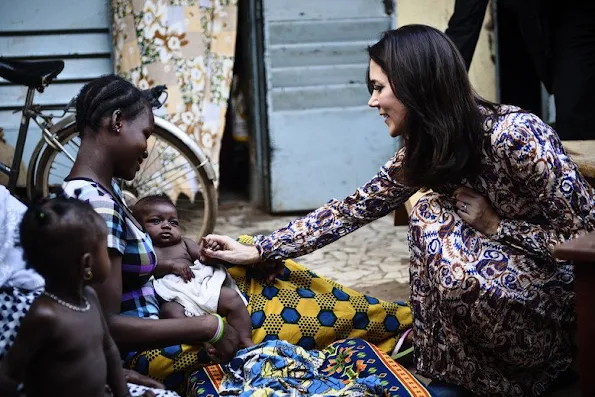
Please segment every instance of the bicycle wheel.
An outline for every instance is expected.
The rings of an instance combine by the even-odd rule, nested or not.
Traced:
[[[139,199],[148,195],[167,194],[175,203],[184,228],[184,234],[194,234],[197,240],[214,230],[217,210],[217,199],[216,190],[212,180],[208,178],[206,171],[194,151],[173,134],[162,127],[155,126],[155,131],[148,141],[148,156],[132,181],[121,181],[120,184],[126,205],[131,206]],[[37,193],[46,196],[59,188],[70,171],[80,146],[80,138],[75,125],[71,125],[56,133],[56,138],[65,149],[60,151],[46,144],[39,151],[39,160],[34,172],[30,176],[29,186],[34,186]]]

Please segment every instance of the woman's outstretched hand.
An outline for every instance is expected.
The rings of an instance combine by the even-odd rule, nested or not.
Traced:
[[[263,279],[271,283],[275,278],[283,273],[285,267],[282,261],[278,260],[271,260],[263,262],[256,246],[243,244],[227,236],[215,235],[211,234],[203,238],[200,245],[200,261],[204,263],[208,263],[214,260],[219,260],[238,265],[247,265],[252,267],[255,277]],[[257,264],[257,266],[251,266]]]
[[[229,237],[225,236],[210,234],[203,238],[200,243],[200,261],[207,263],[213,259],[227,262],[232,264],[241,265],[252,265],[260,262],[261,258],[256,246],[243,244]]]
[[[454,193],[456,200],[457,214],[466,222],[479,231],[487,235],[492,235],[497,233],[499,225],[501,219],[495,211],[487,199],[472,189],[465,187],[459,187]]]

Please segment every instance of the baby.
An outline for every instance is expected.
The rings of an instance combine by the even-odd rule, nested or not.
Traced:
[[[26,263],[43,276],[46,284],[44,293],[35,300],[24,318],[14,343],[0,365],[0,396],[16,396],[18,384],[23,383],[27,397],[42,396],[129,396],[119,352],[109,332],[96,294],[89,284],[100,283],[108,276],[111,266],[107,250],[107,229],[105,221],[86,203],[78,200],[61,198],[47,201],[29,208],[23,218],[20,228],[20,239]]]
[[[133,206],[133,215],[145,228],[152,240],[157,257],[157,265],[155,273],[154,287],[159,299],[164,302],[160,305],[160,318],[178,318],[188,316],[198,316],[209,313],[217,313],[227,318],[228,323],[239,332],[241,347],[252,346],[251,331],[251,319],[246,307],[245,300],[223,265],[205,265],[198,261],[200,249],[197,243],[187,238],[182,238],[176,207],[168,197],[163,195],[153,195],[140,200]]]

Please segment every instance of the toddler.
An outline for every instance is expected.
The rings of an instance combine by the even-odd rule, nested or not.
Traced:
[[[252,346],[251,331],[251,319],[246,307],[246,301],[223,265],[205,265],[198,261],[200,248],[196,242],[181,235],[179,219],[175,206],[166,195],[152,195],[139,200],[133,207],[133,215],[145,228],[152,240],[157,257],[157,265],[155,271],[154,287],[159,299],[163,301],[160,307],[160,318],[178,318],[188,316],[198,316],[209,313],[216,313],[226,317],[229,324],[238,331],[240,338],[240,347]]]
[[[47,201],[42,204],[33,206],[26,211],[20,226],[20,239],[26,263],[45,278],[45,291],[34,301],[22,322],[14,343],[0,365],[0,396],[16,395],[18,384],[23,383],[27,397],[44,396],[129,396],[119,352],[109,332],[96,294],[89,284],[101,283],[109,273],[111,266],[107,250],[107,229],[105,221],[86,203],[75,199],[60,198]]]

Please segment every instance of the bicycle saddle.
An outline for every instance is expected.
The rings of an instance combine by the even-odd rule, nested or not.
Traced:
[[[64,68],[64,62],[59,60],[28,61],[24,61],[0,58],[0,76],[12,83],[24,85],[42,91],[44,87],[48,85]]]

